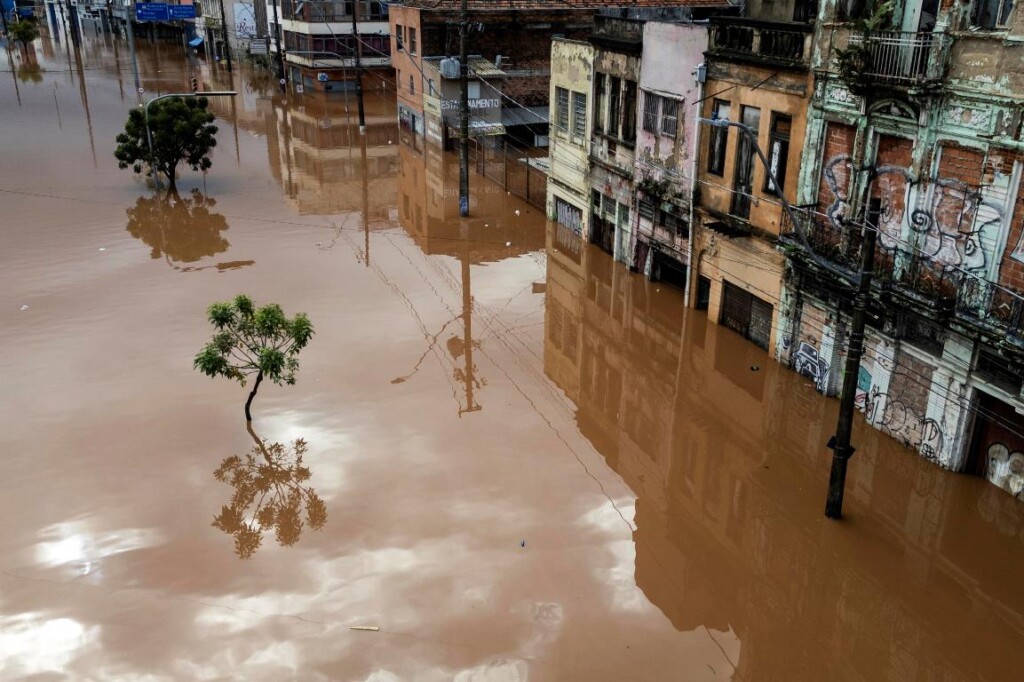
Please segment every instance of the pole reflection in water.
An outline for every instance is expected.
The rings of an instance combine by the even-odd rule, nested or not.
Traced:
[[[861,428],[862,447],[851,469],[850,525],[824,526],[818,513],[820,482],[827,473],[828,451],[824,448],[837,404],[821,398],[803,377],[782,368],[736,334],[708,322],[704,313],[691,311],[685,330],[681,291],[645,281],[559,225],[549,228],[544,371],[576,404],[579,429],[636,494],[635,583],[680,631],[708,631],[728,655],[737,679],[1010,679],[1016,676],[1011,661],[1024,638],[1024,593],[995,578],[1007,567],[1000,546],[1018,555],[1024,532],[1012,498],[979,480],[952,477],[873,429]]]
[[[214,519],[212,526],[234,537],[235,553],[242,559],[249,559],[262,545],[263,536],[272,531],[279,545],[289,547],[298,542],[305,527],[317,532],[325,526],[328,516],[326,505],[308,482],[313,475],[302,459],[308,451],[308,445],[301,437],[288,444],[267,442],[252,431],[250,425],[249,432],[255,443],[251,450],[243,456],[235,455],[225,458],[214,472],[214,477],[217,481],[228,484],[234,489],[230,501]]]

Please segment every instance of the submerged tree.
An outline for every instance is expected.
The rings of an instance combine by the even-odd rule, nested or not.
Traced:
[[[153,169],[167,177],[171,192],[176,191],[177,166],[183,162],[194,171],[207,171],[212,165],[209,154],[216,144],[217,127],[212,124],[216,117],[208,109],[208,100],[204,97],[181,98],[175,97],[154,102],[149,108],[149,129],[152,136],[152,159],[150,155],[145,114],[143,108],[131,109],[124,131],[116,137],[118,145],[115,154],[120,169],[130,168],[137,173]]]
[[[141,240],[151,248],[151,257],[155,259],[163,257],[168,261],[191,263],[226,251],[230,243],[220,234],[229,228],[224,216],[211,210],[216,204],[216,200],[205,196],[197,189],[193,189],[189,196],[140,196],[134,205],[126,210],[128,220],[126,229],[134,237]]]
[[[239,295],[233,301],[214,303],[208,308],[207,315],[216,332],[211,340],[195,357],[193,367],[212,377],[222,376],[236,380],[245,386],[249,377],[255,375],[255,381],[245,404],[246,421],[251,421],[250,406],[262,381],[266,378],[278,385],[294,385],[299,367],[298,354],[308,343],[314,333],[312,324],[303,312],[290,319],[286,317],[278,304],[270,304],[257,308],[248,296]]]
[[[37,39],[41,35],[35,21],[22,18],[10,24],[8,29],[11,39],[21,44],[22,52],[27,55],[28,49],[28,45]]]
[[[309,451],[305,440],[299,439],[288,445],[277,443],[268,444],[249,430],[257,444],[244,457],[234,456],[226,458],[214,472],[216,480],[229,484],[235,489],[229,502],[214,519],[213,526],[234,537],[236,554],[243,559],[249,558],[261,545],[264,534],[273,529],[279,546],[292,546],[298,541],[305,525],[315,531],[321,530],[327,521],[327,511],[325,503],[310,486],[304,485],[311,477],[311,471],[303,464],[303,456]]]

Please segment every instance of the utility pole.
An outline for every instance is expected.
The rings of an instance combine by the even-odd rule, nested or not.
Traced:
[[[277,0],[272,0],[274,24],[274,36],[277,55],[279,81],[283,91],[285,86],[285,76],[284,57],[281,46],[280,35],[281,34],[279,20]]]
[[[855,299],[837,425],[835,437],[830,443],[833,450],[833,456],[825,512],[827,518],[841,519],[848,461],[854,450],[850,444],[855,400],[861,360],[863,354],[865,330],[873,269],[877,231],[875,225],[869,223],[864,229],[860,278]]]
[[[227,62],[227,69],[230,74],[233,71],[232,64],[231,48],[229,42],[224,4],[224,0],[219,0],[220,8],[222,36]],[[275,1],[275,23],[276,21],[276,3]]]
[[[469,117],[468,94],[468,51],[467,42],[469,26],[468,21],[468,0],[461,0],[460,35],[460,135],[459,157],[460,161],[459,176],[459,208],[460,216],[465,217],[469,215]]]
[[[359,35],[358,24],[359,7],[361,0],[355,0],[352,4],[353,9],[352,16],[352,31],[355,49],[355,73],[358,115],[359,131],[360,135],[365,135],[366,128],[363,93],[361,62],[362,47]]]
[[[367,141],[364,133],[360,138],[361,146],[362,195],[363,210],[362,213],[362,219],[364,231],[365,245],[365,267],[370,268],[370,238],[368,220],[369,205],[367,147]]]

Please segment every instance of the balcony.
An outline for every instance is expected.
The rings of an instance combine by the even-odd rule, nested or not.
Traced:
[[[932,32],[922,32],[876,31],[867,36],[853,32],[835,36],[835,47],[841,49],[856,45],[867,46],[862,72],[864,77],[870,81],[899,86],[925,86],[941,82],[945,75],[947,57],[951,40],[949,34]],[[833,57],[831,70],[836,71]]]
[[[961,324],[1003,336],[1014,345],[1024,347],[1024,295],[966,272],[960,268],[927,258],[910,246],[886,247],[880,242],[875,245],[873,296],[889,303],[895,309],[909,307],[932,318],[953,318]],[[821,214],[801,211],[799,215],[801,230],[808,245],[816,256],[852,276],[860,269],[862,236],[859,230],[838,226]],[[781,241],[793,248],[793,256],[810,264],[814,262],[795,233],[792,222],[785,216]]]
[[[638,56],[642,53],[643,45],[643,31],[644,21],[638,20],[598,15],[594,17],[594,29],[590,39],[591,44],[616,52]]]
[[[813,26],[799,23],[770,22],[728,17],[711,18],[709,44],[709,54],[719,59],[730,61],[740,61],[748,63],[762,63],[773,66],[805,69],[809,66]]]
[[[282,18],[311,23],[351,21],[353,9],[353,0],[342,1],[302,0],[281,0],[281,12]],[[359,7],[359,21],[386,21],[388,17],[388,6],[386,2],[370,1],[363,0]]]

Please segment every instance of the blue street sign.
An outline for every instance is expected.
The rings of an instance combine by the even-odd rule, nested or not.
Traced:
[[[324,72],[319,72],[317,75],[318,82],[325,83],[329,81],[330,79],[328,74]]]
[[[186,4],[184,5],[168,5],[169,17],[170,20],[181,20],[192,19],[196,17],[196,6],[193,4]]]
[[[136,3],[135,7],[136,13],[136,19],[139,21],[167,21],[169,17],[168,3]]]

